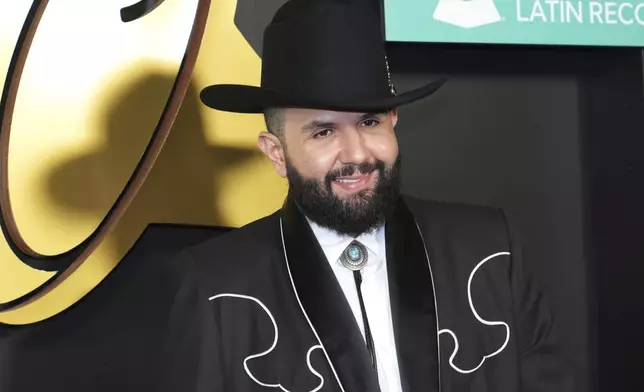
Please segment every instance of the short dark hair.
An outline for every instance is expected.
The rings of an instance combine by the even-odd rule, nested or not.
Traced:
[[[264,111],[264,117],[267,129],[271,133],[275,135],[281,139],[284,134],[284,128],[285,124],[284,117],[284,113],[283,109],[279,108],[269,108]]]

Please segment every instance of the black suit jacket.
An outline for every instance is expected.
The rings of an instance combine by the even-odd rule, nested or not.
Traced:
[[[307,222],[295,204],[288,200],[280,211],[229,233],[202,243],[182,253],[180,261],[190,264],[170,312],[170,327],[164,343],[161,390],[182,391],[333,391],[356,392],[378,391],[377,379],[356,322],[328,263]],[[394,330],[404,392],[467,392],[572,391],[572,381],[556,346],[552,332],[553,321],[549,308],[533,280],[523,272],[519,245],[502,212],[492,208],[423,201],[404,196],[399,202],[393,217],[386,224],[387,263]]]

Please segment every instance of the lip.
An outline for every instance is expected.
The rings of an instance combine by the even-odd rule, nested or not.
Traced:
[[[332,184],[337,188],[341,190],[346,193],[352,193],[360,191],[369,188],[373,180],[376,170],[372,171],[372,172],[358,176],[354,176],[340,177],[332,181]]]

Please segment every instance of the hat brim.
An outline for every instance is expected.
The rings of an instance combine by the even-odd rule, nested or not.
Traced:
[[[387,110],[415,101],[433,94],[447,81],[444,77],[419,88],[394,96],[368,100],[328,102],[289,94],[265,88],[253,86],[226,84],[212,85],[205,88],[200,92],[200,99],[207,106],[216,110],[239,113],[262,113],[269,108],[302,108],[339,111],[372,112]]]

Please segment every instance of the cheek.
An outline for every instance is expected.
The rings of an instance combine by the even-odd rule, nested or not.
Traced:
[[[304,148],[301,152],[296,166],[300,173],[308,178],[323,179],[333,167],[338,153],[334,149],[328,148]]]
[[[399,150],[397,140],[393,132],[389,133],[380,135],[372,140],[371,144],[370,149],[375,159],[381,160],[386,163],[393,164],[398,156]]]

